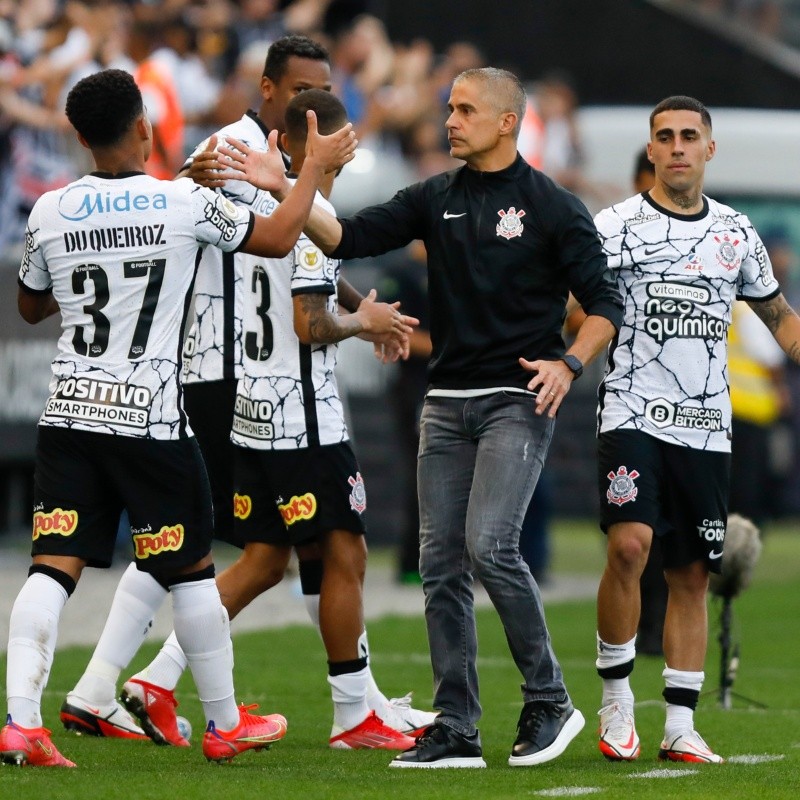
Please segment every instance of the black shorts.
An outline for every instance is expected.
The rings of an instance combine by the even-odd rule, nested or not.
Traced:
[[[214,510],[214,538],[242,548],[244,543],[236,536],[233,521],[234,463],[235,447],[230,439],[238,380],[230,379],[211,382],[184,384],[184,407],[202,453],[209,479]]]
[[[720,572],[727,517],[731,454],[693,449],[664,442],[643,432],[632,430],[617,430],[600,434],[598,444],[598,482],[601,511],[601,527],[606,533],[610,526],[622,522],[639,522],[650,526],[660,541],[664,556],[665,567],[680,567],[703,559],[711,572]]]
[[[236,447],[235,493],[234,502],[235,530],[245,542],[261,542],[281,546],[293,546],[319,539],[322,534],[335,530],[345,530],[364,535],[365,531],[363,516],[366,506],[366,495],[356,459],[348,442],[334,445],[306,448],[299,450],[260,450]]]
[[[34,487],[33,531],[32,555],[74,556],[86,560],[89,566],[108,567],[111,563],[121,512],[127,510],[130,521],[135,561],[139,569],[168,577],[205,557],[210,551],[212,532],[212,509],[208,481],[200,450],[194,438],[167,441],[137,438],[41,426],[38,430]]]

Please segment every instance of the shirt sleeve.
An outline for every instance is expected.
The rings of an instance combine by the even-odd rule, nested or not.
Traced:
[[[780,290],[777,280],[774,276],[770,259],[765,246],[752,224],[746,216],[741,217],[743,235],[747,244],[747,251],[742,261],[737,281],[737,298],[741,299],[758,300],[772,299]]]
[[[248,240],[254,225],[254,215],[249,210],[237,205],[226,198],[207,188],[194,185],[192,189],[192,208],[195,225],[195,234],[197,241],[213,245],[226,252],[238,251]]]
[[[41,203],[37,202],[32,210],[28,220],[25,235],[25,244],[19,272],[19,284],[26,290],[36,293],[44,293],[52,290],[52,279],[41,248],[40,235],[42,229],[41,218]]]
[[[418,183],[397,192],[393,198],[385,203],[370,206],[350,217],[338,220],[342,226],[342,238],[338,246],[331,255],[338,259],[355,258],[378,255],[404,246],[414,239],[425,239],[428,227],[427,204],[425,200],[424,183]]]
[[[301,236],[294,248],[292,256],[293,262],[292,266],[291,289],[292,296],[302,294],[313,293],[330,295],[336,292],[336,277],[338,261],[330,257],[326,257],[322,251],[305,236]]]
[[[550,205],[557,215],[554,226],[554,235],[560,262],[568,272],[570,290],[581,305],[586,314],[605,317],[619,330],[623,320],[623,307],[622,298],[615,279],[610,269],[595,225],[587,209],[578,198],[562,189],[559,199]]]

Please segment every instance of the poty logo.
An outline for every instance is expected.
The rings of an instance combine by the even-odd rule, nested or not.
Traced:
[[[142,559],[164,552],[180,550],[184,540],[184,527],[180,524],[173,526],[163,526],[157,534],[145,533],[133,535],[135,557]]]
[[[238,519],[244,520],[248,518],[252,509],[252,502],[250,497],[246,495],[239,495],[238,493],[234,493],[233,504],[233,509],[234,517]]]
[[[284,504],[278,504],[278,509],[286,525],[289,526],[300,520],[310,519],[314,517],[317,509],[317,503],[315,495],[309,492],[301,496],[293,496],[289,502]]]
[[[115,195],[111,191],[99,192],[93,185],[83,183],[71,186],[59,197],[59,213],[63,218],[73,221],[82,221],[95,214],[100,215],[116,212],[123,213],[134,211],[167,210],[167,199],[165,194],[161,193],[152,195],[146,194],[132,194],[129,190]]]
[[[78,515],[77,511],[71,510],[64,510],[59,507],[50,512],[36,511],[33,516],[33,525],[32,538],[35,542],[41,535],[54,535],[69,536],[75,531],[78,523]]]

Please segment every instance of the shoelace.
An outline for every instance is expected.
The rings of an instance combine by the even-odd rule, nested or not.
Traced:
[[[432,724],[427,727],[415,738],[416,746],[423,747],[428,743],[440,743],[445,741],[446,734],[441,725]]]
[[[542,701],[534,704],[531,711],[523,708],[518,725],[518,729],[520,733],[524,732],[527,737],[533,740],[535,738],[552,708],[552,704]]]
[[[607,729],[612,736],[623,735],[627,734],[629,727],[633,725],[633,719],[631,714],[623,709],[618,703],[614,703],[599,710],[598,715],[601,716],[610,714],[611,716],[608,722]]]
[[[412,692],[410,692],[403,697],[399,698],[393,698],[388,701],[390,705],[396,708],[401,709],[410,709],[412,701]]]

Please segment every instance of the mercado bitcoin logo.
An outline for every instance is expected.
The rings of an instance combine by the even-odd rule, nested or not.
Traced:
[[[59,507],[50,512],[36,511],[33,516],[33,528],[32,537],[34,541],[44,535],[54,535],[69,536],[75,531],[78,521],[78,515],[77,511],[71,510],[64,510]]]
[[[300,520],[311,519],[315,515],[317,508],[317,502],[315,496],[311,493],[307,493],[301,496],[293,496],[289,502],[284,504],[279,504],[278,508],[283,518],[285,524],[289,526]]]
[[[251,498],[247,495],[241,495],[234,493],[233,506],[234,517],[243,520],[248,518],[252,509],[252,503]]]
[[[158,533],[145,532],[133,534],[135,557],[142,559],[165,552],[178,550],[182,547],[184,539],[184,527],[180,524],[162,527]]]

